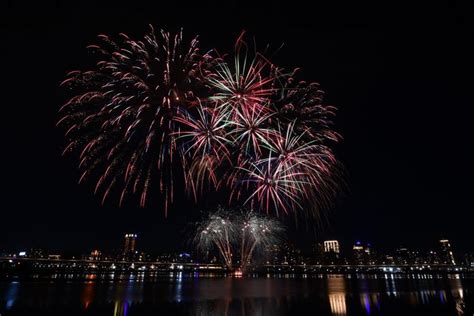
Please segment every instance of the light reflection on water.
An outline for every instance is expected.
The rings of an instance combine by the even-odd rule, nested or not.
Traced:
[[[344,276],[336,275],[334,276],[328,276],[327,281],[328,294],[331,311],[332,315],[339,316],[343,316],[347,315],[346,306],[346,293],[345,280]]]
[[[286,274],[249,278],[238,278],[180,273],[161,274],[109,274],[103,275],[89,274],[80,276],[74,275],[55,275],[50,279],[39,278],[0,281],[0,312],[2,316],[16,310],[36,308],[40,311],[57,308],[96,315],[127,316],[130,310],[134,310],[133,315],[142,315],[135,310],[159,309],[160,306],[167,306],[172,310],[177,306],[185,306],[183,314],[204,315],[258,315],[297,314],[298,308],[314,310],[317,315],[345,316],[350,315],[382,315],[394,304],[406,309],[409,315],[422,315],[415,309],[419,306],[432,306],[430,315],[440,315],[435,310],[449,311],[450,315],[466,315],[466,308],[472,308],[472,302],[467,302],[466,296],[472,300],[474,279],[463,279],[458,275],[439,276],[425,275],[358,275],[354,276],[334,275],[292,275]]]
[[[19,284],[20,283],[16,281],[12,281],[9,286],[6,295],[6,309],[8,310],[12,308],[14,304],[18,294]]]

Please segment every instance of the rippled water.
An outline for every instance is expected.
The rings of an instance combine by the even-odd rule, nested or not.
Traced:
[[[152,315],[334,315],[473,315],[474,295],[474,280],[457,275],[295,275],[274,275],[240,278],[194,274],[173,273],[157,275],[132,274],[122,275],[54,275],[49,277],[9,278],[0,281],[0,315],[94,315],[117,316]]]

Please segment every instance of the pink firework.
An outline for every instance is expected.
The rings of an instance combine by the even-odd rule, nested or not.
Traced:
[[[283,210],[286,215],[296,207],[301,208],[300,197],[304,194],[305,176],[307,175],[298,170],[298,164],[292,165],[289,169],[285,168],[283,164],[278,161],[274,161],[271,156],[267,159],[248,163],[248,166],[239,166],[238,169],[243,172],[239,173],[240,180],[233,182],[238,186],[234,189],[233,196],[240,196],[240,191],[245,184],[251,188],[251,192],[245,203],[251,203],[253,207],[257,207],[268,212],[272,210],[279,214],[279,210]]]
[[[329,206],[330,199],[336,193],[336,189],[340,171],[338,164],[333,152],[324,144],[315,139],[308,141],[310,131],[306,130],[301,133],[295,132],[294,125],[294,121],[287,126],[287,130],[278,137],[272,138],[272,143],[270,149],[274,156],[263,161],[270,159],[280,164],[284,170],[290,170],[299,174],[301,179],[304,184],[301,191],[307,200],[311,201],[310,206],[305,208],[317,216],[320,210]]]
[[[199,54],[198,43],[196,39],[185,44],[181,33],[174,35],[163,31],[155,32],[152,27],[143,40],[133,40],[122,33],[120,41],[115,41],[104,35],[100,35],[101,44],[89,46],[99,57],[96,68],[89,71],[72,71],[62,85],[77,93],[61,109],[62,117],[58,123],[67,130],[66,135],[70,142],[64,151],[80,150],[81,181],[91,177],[97,178],[96,191],[103,190],[103,202],[113,188],[117,188],[121,191],[120,203],[129,192],[141,194],[140,203],[143,207],[154,175],[158,175],[158,187],[165,199],[165,214],[173,196],[173,178],[174,156],[178,153],[176,141],[177,124],[175,119],[199,104],[199,96],[196,92],[202,88],[210,56]]]
[[[154,187],[164,201],[165,215],[173,198],[175,177],[183,176],[187,191],[197,199],[206,190],[230,192],[229,201],[239,200],[263,211],[288,214],[295,210],[309,209],[318,217],[319,209],[328,207],[336,192],[340,178],[340,167],[331,147],[342,138],[332,129],[336,109],[323,103],[323,93],[315,83],[295,82],[294,73],[284,73],[261,53],[251,51],[243,40],[243,33],[237,40],[231,61],[227,62],[227,55],[220,57],[199,52],[197,38],[185,43],[181,33],[173,35],[164,31],[156,32],[152,29],[140,40],[134,40],[123,34],[115,41],[104,35],[98,36],[102,44],[89,46],[99,56],[95,69],[71,72],[62,84],[74,94],[60,110],[61,116],[58,125],[64,128],[68,144],[64,152],[76,151],[79,155],[80,182],[90,179],[95,182],[95,192],[101,193],[103,202],[113,192],[119,193],[120,205],[129,194],[139,193],[140,206],[145,206],[149,191]]]
[[[207,79],[214,92],[210,98],[218,103],[222,107],[239,108],[249,106],[253,108],[258,107],[264,107],[268,100],[276,92],[275,83],[279,76],[279,70],[260,54],[256,54],[253,58],[249,57],[247,44],[243,41],[244,32],[237,40],[235,48],[234,60],[232,65],[228,64],[223,57],[214,68],[212,73]]]
[[[183,157],[190,156],[191,158],[189,164],[185,163],[186,168],[186,184],[193,194],[197,200],[197,192],[201,193],[205,184],[210,184],[216,189],[219,182],[216,173],[218,167],[225,161],[230,163],[231,157],[231,153],[229,150],[231,140],[227,138],[226,129],[229,124],[226,113],[216,108],[205,108],[200,105],[197,109],[198,116],[194,119],[191,115],[177,117],[176,121],[181,123],[183,128],[177,134],[182,143]]]
[[[265,149],[261,147],[269,148],[271,139],[277,137],[278,139],[278,132],[269,127],[269,120],[273,114],[256,105],[241,108],[234,111],[235,115],[235,119],[230,122],[231,127],[229,134],[233,139],[233,144],[244,152],[246,156],[257,158],[261,156]]]

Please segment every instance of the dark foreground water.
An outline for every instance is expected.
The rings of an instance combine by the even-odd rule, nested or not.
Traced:
[[[273,275],[250,278],[216,277],[193,274],[172,273],[163,275],[56,275],[49,277],[19,278],[5,278],[0,281],[0,315],[103,315],[107,316],[166,315],[336,315],[463,315],[473,316],[474,292],[474,280],[457,275],[354,275],[350,276],[336,275]]]

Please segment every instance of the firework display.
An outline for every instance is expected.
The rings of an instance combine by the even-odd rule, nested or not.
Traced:
[[[227,211],[223,207],[219,207],[215,212],[210,214],[206,219],[201,222],[196,234],[195,241],[199,249],[204,252],[207,251],[212,250],[213,246],[217,248],[225,263],[228,268],[232,268],[233,264],[232,258],[233,254],[233,244],[237,238],[238,230],[238,223],[231,218],[233,214]]]
[[[264,249],[272,246],[279,245],[283,235],[284,229],[280,222],[268,217],[263,216],[251,211],[242,213],[240,222],[241,230],[240,257],[240,268],[243,272],[251,262],[255,250],[259,248]]]
[[[323,104],[323,93],[315,83],[296,82],[295,72],[287,72],[275,65],[261,53],[253,52],[243,40],[243,33],[237,40],[234,51],[230,54],[220,55],[214,50],[204,54],[199,51],[197,38],[186,43],[181,32],[174,35],[163,31],[156,32],[152,27],[143,40],[133,40],[123,34],[118,42],[104,35],[98,36],[102,44],[89,47],[100,57],[94,70],[70,72],[62,85],[73,91],[73,95],[60,110],[61,116],[58,125],[64,128],[69,141],[64,152],[79,152],[80,182],[90,179],[95,182],[95,190],[101,193],[104,201],[112,190],[118,192],[120,205],[128,194],[139,193],[140,205],[144,207],[149,190],[157,190],[163,198],[166,213],[174,195],[174,183],[179,176],[184,180],[187,190],[196,200],[205,191],[221,191],[229,194],[229,203],[240,202],[267,213],[286,214],[299,209],[318,217],[319,209],[329,206],[338,188],[340,168],[331,146],[342,138],[333,129],[334,107]]]
[[[279,244],[284,231],[282,224],[278,221],[272,218],[258,214],[252,211],[228,209],[219,206],[215,211],[208,214],[202,222],[200,222],[195,235],[194,240],[201,252],[208,253],[216,248],[223,259],[228,269],[233,269],[234,259],[234,254],[240,254],[239,265],[240,270],[245,271],[247,267],[252,261],[253,256],[256,250]]]
[[[200,99],[197,94],[204,86],[205,72],[208,56],[199,54],[197,38],[185,44],[181,33],[172,35],[163,31],[157,33],[152,28],[142,41],[135,41],[122,33],[119,43],[106,36],[100,35],[101,45],[93,45],[88,47],[100,56],[95,71],[71,71],[62,85],[79,92],[61,108],[62,117],[58,124],[66,128],[66,135],[70,141],[64,152],[76,149],[80,152],[81,181],[93,175],[97,176],[96,191],[103,189],[103,200],[114,186],[121,187],[120,203],[128,192],[137,192],[141,193],[140,204],[144,206],[153,176],[157,175],[158,183],[155,187],[165,196],[165,213],[173,195],[173,169],[177,151],[176,134],[180,129],[176,117],[185,116],[188,110],[196,106]]]

